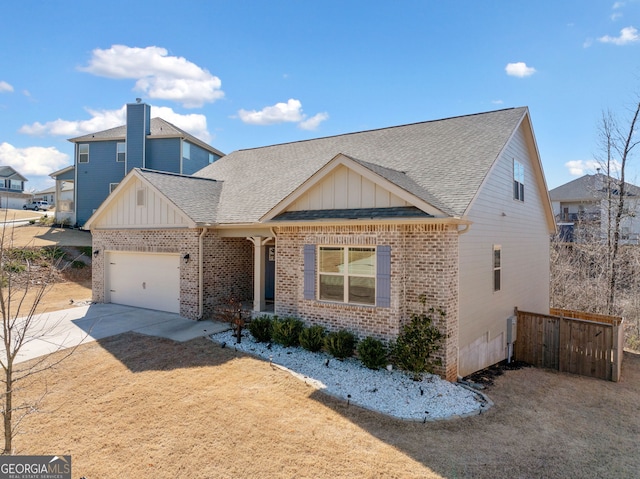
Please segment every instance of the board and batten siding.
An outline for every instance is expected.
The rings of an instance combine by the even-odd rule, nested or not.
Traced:
[[[171,204],[137,178],[136,180],[117,193],[115,200],[101,215],[94,224],[94,228],[129,228],[133,229],[148,228],[169,228],[174,227],[185,228],[189,224],[186,218]],[[139,195],[142,195],[142,204],[139,204]]]
[[[549,262],[550,234],[545,213],[546,192],[537,183],[533,168],[533,162],[537,162],[535,144],[521,124],[495,164],[468,213],[468,218],[473,222],[468,233],[460,236],[459,277],[459,374],[463,376],[505,359],[507,354],[506,335],[507,319],[513,315],[514,307],[547,314],[549,306]],[[513,159],[524,165],[525,177],[524,202],[514,199],[513,186]],[[493,245],[501,245],[501,291],[493,292]]]
[[[333,171],[294,202],[286,211],[297,211],[331,209],[374,208],[381,208],[403,206],[408,206],[407,202],[366,178],[343,165]]]

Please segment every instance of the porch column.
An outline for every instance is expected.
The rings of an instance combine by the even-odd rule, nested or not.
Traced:
[[[265,250],[264,246],[274,239],[270,237],[248,237],[246,238],[254,244],[254,288],[253,311],[258,312],[262,311],[266,308],[265,291]]]

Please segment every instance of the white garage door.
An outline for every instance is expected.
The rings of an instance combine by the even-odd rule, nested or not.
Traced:
[[[179,313],[180,279],[179,271],[180,259],[178,254],[147,253],[133,252],[107,252],[105,270],[106,268],[105,286],[107,301],[113,303],[158,310]]]

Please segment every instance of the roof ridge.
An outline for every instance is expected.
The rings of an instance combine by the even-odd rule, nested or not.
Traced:
[[[293,141],[261,146],[252,148],[248,148],[236,150],[234,151],[249,151],[287,145],[334,138],[345,137],[347,136],[393,129],[438,122],[476,116],[503,112],[512,110],[528,108],[525,106],[521,107],[511,107],[497,110],[493,110],[463,115],[452,116],[450,117],[416,122],[377,128],[333,135]]]
[[[134,168],[134,170],[137,170],[142,173],[148,173],[161,175],[178,177],[192,179],[203,180],[215,182],[220,182],[220,181],[212,178],[200,177],[202,176],[187,175],[179,173],[165,171],[155,170],[147,168]]]

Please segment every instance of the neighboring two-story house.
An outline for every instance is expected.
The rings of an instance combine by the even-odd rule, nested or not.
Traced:
[[[596,174],[583,176],[553,189],[549,193],[559,230],[558,234],[563,242],[585,242],[607,238],[607,230],[612,225],[618,210],[621,189],[619,180],[598,172]],[[625,182],[623,213],[621,219],[621,232],[620,238],[623,244],[638,244],[640,233],[640,187],[629,183]]]
[[[437,373],[453,380],[506,358],[513,338],[509,333],[514,308],[549,314],[549,236],[556,231],[554,218],[527,107],[478,114],[236,151],[190,176],[134,168],[85,225],[93,237],[93,299],[97,302],[111,302],[174,312],[193,319],[214,317],[217,307],[232,297],[253,303],[254,314],[271,311],[280,316],[294,316],[334,331],[345,327],[358,335],[394,340],[412,313],[421,311],[423,297],[429,305],[447,312],[436,323],[446,337],[438,356],[442,363]]]
[[[74,187],[73,199],[58,202],[56,216],[57,220],[82,227],[105,199],[115,188],[128,172],[135,168],[141,168],[187,175],[192,174],[222,157],[223,153],[161,118],[151,118],[149,104],[139,102],[126,105],[126,125],[70,139],[74,146],[74,165],[50,174],[56,181],[56,197],[62,198],[62,183],[73,183]]]
[[[31,199],[31,195],[24,192],[25,184],[28,180],[13,168],[9,166],[0,166],[0,208],[21,209],[26,202]]]

